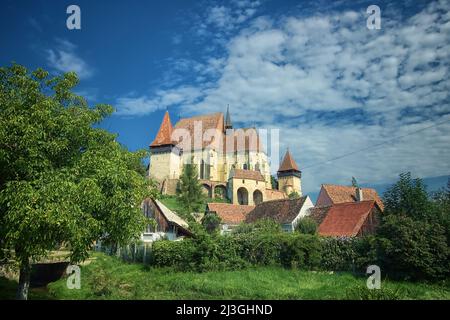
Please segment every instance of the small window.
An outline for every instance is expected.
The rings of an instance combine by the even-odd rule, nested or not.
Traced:
[[[245,180],[243,178],[242,183],[245,184]]]

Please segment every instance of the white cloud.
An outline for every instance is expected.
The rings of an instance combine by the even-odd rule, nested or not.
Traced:
[[[303,184],[306,192],[317,191],[322,183],[349,183],[353,175],[362,183],[373,183],[391,181],[401,172],[409,170],[420,176],[447,175],[450,171],[450,124],[434,127],[392,142],[392,137],[401,136],[442,121],[441,115],[450,115],[449,91],[450,53],[449,2],[442,1],[431,3],[409,19],[396,20],[396,15],[385,11],[381,30],[367,30],[365,12],[347,11],[300,17],[292,16],[279,19],[260,17],[249,20],[249,24],[237,34],[225,41],[226,56],[195,64],[195,72],[204,77],[204,81],[189,87],[185,85],[133,100],[122,101],[126,114],[141,114],[169,106],[180,106],[183,113],[194,114],[222,111],[230,103],[233,121],[245,125],[257,124],[262,128],[280,127],[281,152],[289,145],[300,167],[304,167]],[[212,17],[215,24],[225,24],[232,11],[219,8]],[[319,165],[323,161],[362,149],[366,150],[338,160]],[[208,68],[217,76],[213,82],[204,74]],[[390,141],[381,148],[370,148],[386,141]]]
[[[80,79],[85,79],[91,77],[93,74],[93,70],[87,63],[87,62],[77,55],[76,50],[76,45],[75,45],[69,41],[61,39],[57,39],[57,44],[55,49],[50,49],[46,50],[47,56],[47,62],[49,66],[59,72],[76,72]]]
[[[115,105],[118,115],[131,116],[138,116],[147,114],[158,110],[167,108],[181,104],[193,104],[202,96],[202,92],[198,88],[185,86],[175,89],[160,90],[156,92],[156,94],[151,97],[147,95],[139,96],[135,96],[131,94],[127,96],[118,98]]]

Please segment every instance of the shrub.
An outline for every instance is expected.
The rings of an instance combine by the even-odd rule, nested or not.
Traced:
[[[321,240],[322,254],[321,267],[326,270],[341,271],[348,271],[360,273],[365,273],[367,265],[378,264],[376,241],[373,236],[364,237],[364,238],[322,238]]]
[[[320,265],[321,257],[321,245],[318,237],[312,235],[294,234],[288,234],[282,238],[282,243],[280,255],[280,262],[284,267],[288,267],[304,269],[314,269]]]
[[[417,221],[409,217],[401,215],[390,215],[384,219],[383,223],[379,230],[379,240],[380,255],[382,266],[392,277],[407,279],[441,279],[446,278],[449,274],[450,263],[449,256],[449,250],[444,228],[439,224],[422,221]]]
[[[301,218],[298,223],[296,229],[299,232],[303,234],[309,234],[313,235],[316,234],[317,228],[317,223],[310,217],[306,216],[306,217]]]

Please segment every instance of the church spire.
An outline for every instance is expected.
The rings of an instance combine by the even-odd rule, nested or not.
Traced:
[[[229,109],[229,105],[228,103],[227,108],[225,124],[225,129],[232,129],[232,125]]]
[[[294,160],[289,151],[289,149],[287,149],[283,160],[279,168],[278,172],[291,171],[301,172],[300,171],[297,165]]]
[[[158,132],[154,140],[151,144],[150,147],[156,147],[165,145],[169,145],[173,144],[171,137],[173,129],[170,119],[169,113],[170,112],[166,111],[161,124]]]

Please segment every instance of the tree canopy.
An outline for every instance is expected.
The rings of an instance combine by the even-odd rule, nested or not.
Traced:
[[[78,84],[76,73],[67,73],[61,76],[50,77],[42,68],[30,73],[25,67],[15,64],[9,67],[0,68],[0,246],[4,254],[13,254],[20,267],[19,298],[26,298],[30,267],[30,263],[46,255],[49,251],[62,244],[70,249],[70,262],[75,263],[85,260],[94,242],[100,240],[111,243],[123,244],[137,237],[144,228],[146,221],[139,206],[145,197],[156,194],[145,176],[142,161],[143,151],[132,153],[116,142],[116,136],[98,127],[99,123],[114,110],[109,104],[89,107],[85,99],[73,93],[72,89]]]

